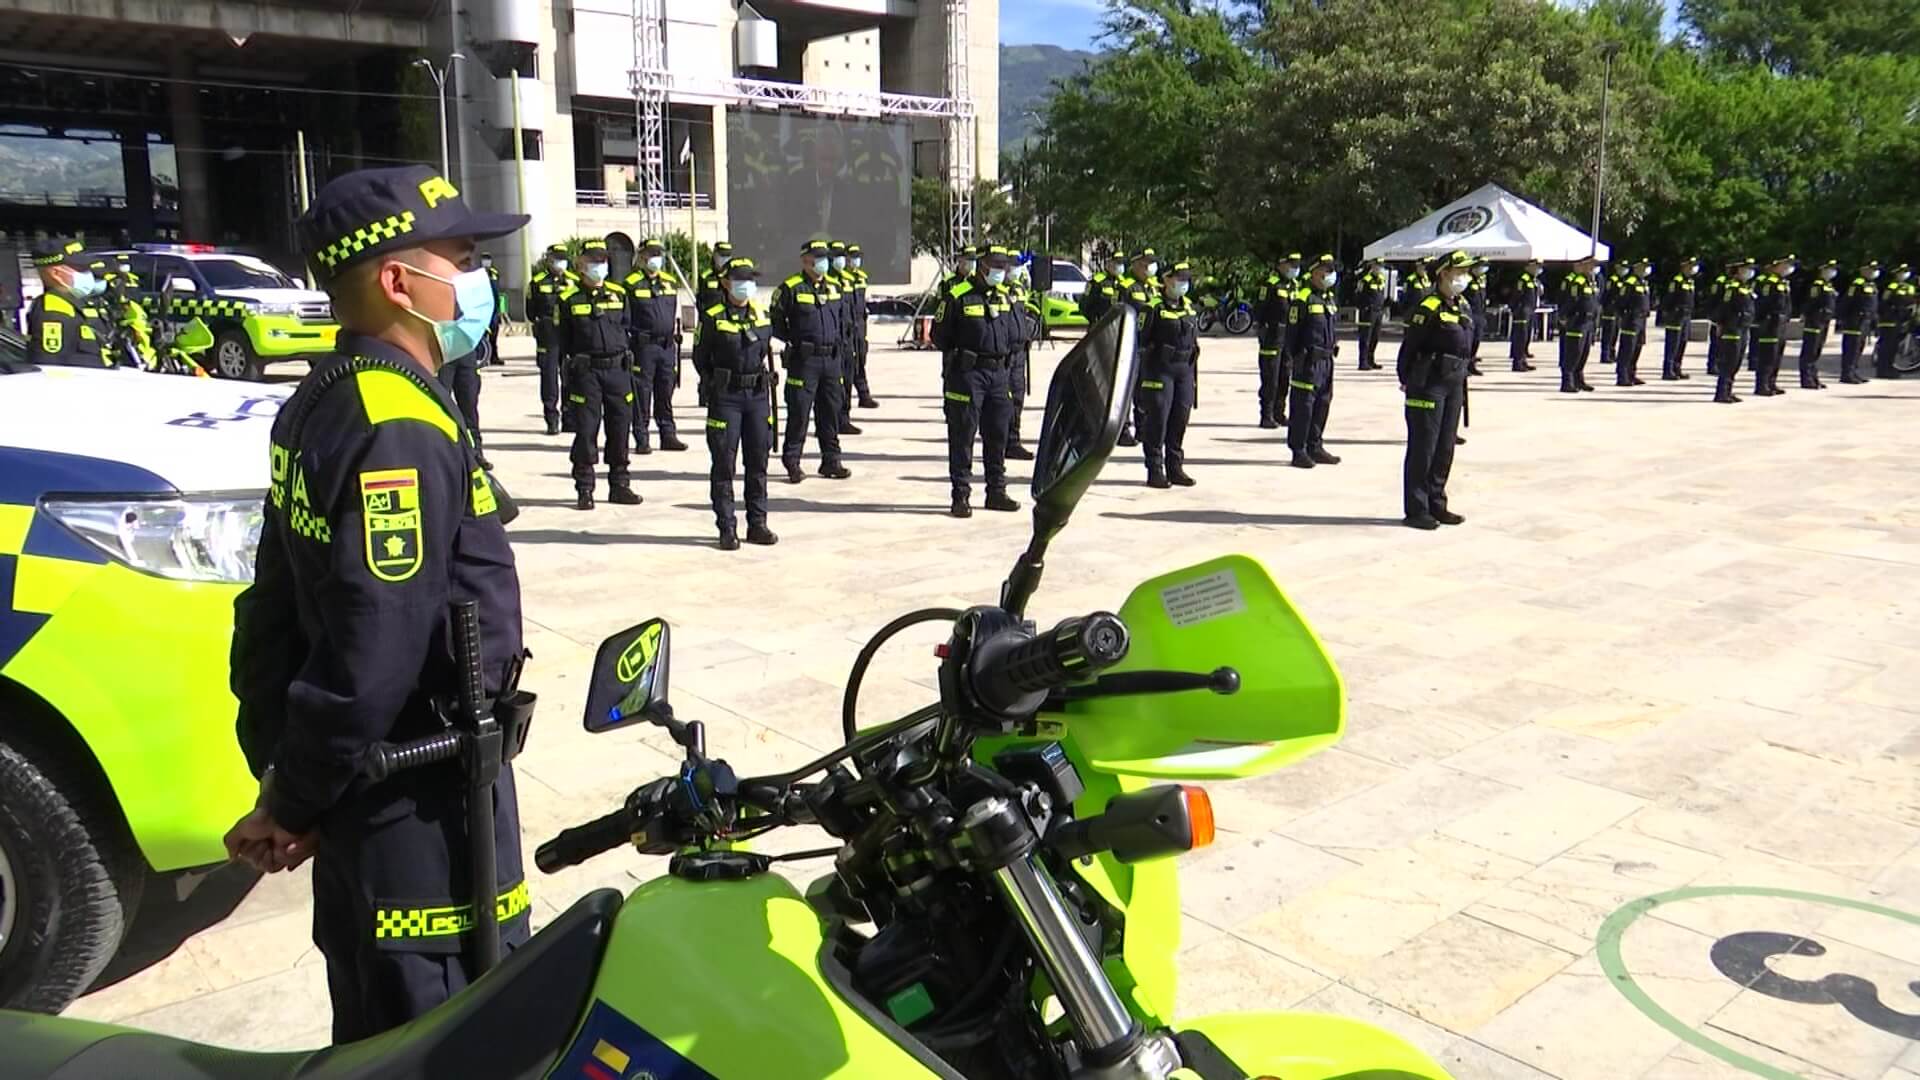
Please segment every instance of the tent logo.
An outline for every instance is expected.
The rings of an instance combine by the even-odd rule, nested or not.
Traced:
[[[1492,223],[1494,216],[1491,210],[1482,206],[1467,206],[1451,212],[1441,219],[1436,228],[1436,236],[1467,236],[1483,230]]]

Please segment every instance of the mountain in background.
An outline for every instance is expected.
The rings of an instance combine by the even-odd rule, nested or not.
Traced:
[[[1054,92],[1053,81],[1079,74],[1086,65],[1098,58],[1096,53],[1041,44],[1037,45],[1001,45],[999,51],[999,141],[1003,152],[1022,147],[1040,126],[1029,113],[1043,114]]]

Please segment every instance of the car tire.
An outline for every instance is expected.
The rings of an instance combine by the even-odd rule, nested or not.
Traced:
[[[0,891],[0,1007],[48,1013],[59,1012],[96,980],[119,948],[144,884],[144,866],[104,814],[89,811],[85,785],[48,754],[28,754],[16,745],[0,742]]]
[[[251,381],[261,381],[263,377],[263,368],[244,332],[231,330],[218,335],[210,357],[212,373],[223,378]]]

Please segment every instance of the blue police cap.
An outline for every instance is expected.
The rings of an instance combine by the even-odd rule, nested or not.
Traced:
[[[516,232],[531,220],[523,214],[473,212],[455,187],[430,166],[412,165],[355,171],[337,178],[322,188],[296,226],[300,248],[320,277],[329,278],[366,259],[447,239],[489,240]]]

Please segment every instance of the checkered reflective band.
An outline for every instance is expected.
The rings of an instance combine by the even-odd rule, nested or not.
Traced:
[[[330,269],[373,245],[412,231],[416,220],[415,212],[408,210],[362,227],[321,249],[315,256],[323,265]]]
[[[396,942],[432,938],[457,937],[473,927],[472,904],[414,907],[375,907],[375,941]],[[527,885],[523,880],[498,896],[496,904],[497,919],[503,924],[530,910],[530,893]]]

